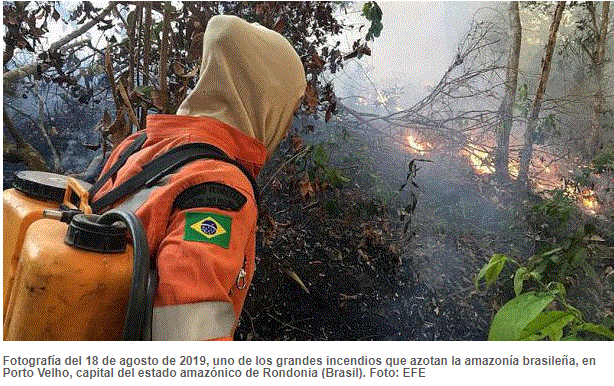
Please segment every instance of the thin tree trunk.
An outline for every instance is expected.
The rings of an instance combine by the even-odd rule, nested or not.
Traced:
[[[511,130],[513,123],[513,108],[515,103],[518,74],[519,59],[521,50],[522,32],[522,28],[520,19],[518,2],[512,1],[509,6],[511,41],[506,73],[505,94],[499,110],[501,122],[497,138],[497,146],[495,156],[495,177],[498,182],[503,184],[508,183],[510,179],[509,172],[509,142]]]
[[[136,67],[135,71],[136,75],[135,87],[141,86],[140,79],[140,71],[141,59],[140,55],[142,51],[143,31],[143,4],[139,3],[136,8],[137,20],[137,25],[138,33],[137,37],[136,60]]]
[[[134,12],[134,16],[131,20],[127,20],[128,24],[127,29],[127,33],[129,48],[129,78],[127,86],[129,92],[134,89],[135,79],[135,73],[137,67],[136,50],[137,45],[136,42],[136,23],[138,18],[137,13],[139,8],[138,4]]]
[[[152,2],[146,2],[145,7],[145,22],[144,26],[143,39],[143,72],[144,76],[143,81],[143,85],[149,85],[149,72],[150,60],[151,36],[152,14]]]
[[[601,27],[597,35],[597,42],[594,53],[595,78],[597,85],[597,89],[594,95],[593,109],[593,113],[591,125],[591,132],[587,141],[586,152],[590,159],[596,155],[602,145],[602,118],[605,101],[603,86],[603,75],[605,60],[605,50],[608,31],[609,15],[610,1],[605,1],[602,5]]]
[[[538,86],[532,110],[527,123],[527,127],[525,133],[525,141],[520,154],[520,158],[519,173],[517,183],[520,190],[528,190],[528,179],[529,169],[532,157],[533,145],[535,138],[535,129],[537,124],[537,120],[541,107],[542,98],[547,86],[553,53],[556,43],[557,35],[566,1],[558,2],[550,29],[549,38],[545,48],[545,52],[539,86]]]
[[[18,147],[25,147],[27,143],[22,136],[15,128],[12,122],[12,121],[8,115],[3,105],[3,116],[4,124],[8,129],[9,133],[12,135],[16,142]]]
[[[41,134],[48,146],[52,156],[53,163],[51,168],[55,172],[60,172],[60,168],[61,169],[59,156],[56,149],[51,140],[44,126],[44,103],[40,95],[40,81],[35,81],[35,94],[38,100],[38,122],[37,126]]]
[[[160,54],[159,71],[158,75],[159,79],[159,101],[162,108],[162,113],[169,113],[169,99],[167,83],[168,56],[169,48],[170,13],[170,3],[165,1],[164,5],[163,22],[163,26],[160,47]]]

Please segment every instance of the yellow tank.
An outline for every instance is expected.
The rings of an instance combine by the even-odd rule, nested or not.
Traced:
[[[68,181],[68,177],[56,174],[32,171],[22,171],[17,174],[14,188],[3,191],[3,305],[3,318],[6,314],[7,305],[17,263],[18,255],[26,231],[33,222],[42,218],[44,210],[57,209],[63,201]],[[85,188],[90,186],[86,183],[81,181],[77,183]]]
[[[140,221],[133,213],[122,210],[112,210],[101,216],[91,214],[88,198],[88,190],[73,178],[44,173],[23,177],[24,183],[15,185],[20,189],[4,191],[4,312],[3,331],[5,340],[150,340],[151,321],[157,278],[155,267],[149,256],[146,236]],[[128,229],[134,246],[127,244]],[[48,195],[50,189],[55,193]]]
[[[25,232],[32,222],[42,218],[42,214],[43,210],[57,207],[57,204],[38,200],[27,196],[15,189],[10,189],[3,192],[3,293],[4,297],[3,312],[4,317],[6,314],[6,308],[13,277],[17,264],[16,246],[21,244],[23,240],[19,240],[19,236],[25,235]]]
[[[26,233],[4,322],[4,340],[120,340],[126,314],[126,310],[132,275],[132,249],[129,244],[122,253],[104,253],[88,251],[69,245],[65,242],[69,225],[59,221],[50,219],[42,219],[31,224]],[[71,227],[77,218],[75,215]],[[102,235],[99,242],[106,236]]]

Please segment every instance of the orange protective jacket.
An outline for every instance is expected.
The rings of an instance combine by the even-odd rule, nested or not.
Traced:
[[[255,267],[255,237],[257,217],[257,207],[252,186],[244,173],[236,166],[222,161],[202,159],[189,163],[174,173],[164,178],[154,187],[140,191],[115,205],[133,210],[143,223],[147,236],[150,254],[156,256],[159,281],[155,303],[152,336],[154,340],[231,340],[236,327]],[[140,171],[143,165],[160,155],[180,145],[198,142],[213,145],[244,166],[256,176],[266,159],[267,151],[262,143],[215,119],[203,117],[168,115],[147,116],[147,139],[140,150],[130,156],[114,177],[106,183],[94,197],[94,201]],[[175,207],[177,197],[191,188],[208,183],[216,183],[230,187],[246,198],[239,210],[226,210],[213,207],[191,207],[184,209]],[[119,156],[142,132],[127,137],[114,151],[104,168],[104,174]]]

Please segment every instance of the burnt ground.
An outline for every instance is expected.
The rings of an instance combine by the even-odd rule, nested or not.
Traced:
[[[385,212],[373,213],[376,207],[348,194],[344,199],[348,204],[342,215],[332,217],[317,205],[307,210],[300,200],[270,205],[267,222],[259,236],[257,271],[245,307],[237,338],[252,340],[484,340],[487,326],[486,313],[479,301],[464,305],[447,300],[420,280],[409,255],[400,251],[394,223]],[[305,287],[292,278],[296,274]]]
[[[276,154],[276,159],[261,172],[262,201],[257,244],[257,268],[236,336],[240,340],[486,340],[489,322],[496,310],[514,295],[497,284],[489,290],[475,288],[473,281],[477,273],[494,253],[503,253],[522,261],[536,252],[535,234],[527,224],[526,204],[512,194],[498,189],[488,177],[477,175],[462,157],[450,156],[453,151],[429,156],[433,163],[422,163],[411,188],[418,199],[411,223],[405,233],[405,223],[398,214],[409,202],[409,192],[397,190],[406,178],[408,155],[392,160],[392,152],[371,153],[361,161],[354,157],[332,160],[330,156],[325,166],[339,170],[350,180],[337,188],[330,173],[318,173],[318,151],[313,151],[299,162],[292,159],[302,150],[302,141],[287,141]],[[599,311],[614,305],[614,295],[601,287],[600,294],[582,290],[575,295],[589,319],[600,322]],[[602,280],[612,262],[603,260],[598,274]],[[585,277],[576,277],[583,286],[598,288]]]
[[[488,251],[477,244],[482,235],[457,232],[432,218],[445,219],[451,224],[458,220],[443,213],[433,212],[432,206],[443,207],[439,200],[451,205],[459,191],[453,186],[428,188],[437,194],[430,198],[424,192],[431,183],[429,172],[422,181],[418,180],[421,192],[416,191],[419,202],[406,233],[398,212],[407,205],[408,192],[397,193],[407,166],[392,175],[374,176],[375,169],[382,169],[384,165],[364,162],[355,168],[348,168],[341,162],[336,167],[350,179],[338,190],[327,177],[320,179],[306,168],[310,183],[306,188],[306,176],[292,161],[279,171],[281,164],[297,153],[286,143],[285,154],[267,170],[263,170],[263,195],[257,251],[258,260],[256,272],[236,337],[243,340],[486,340],[490,315],[485,297],[473,290],[472,278],[487,259]],[[381,198],[382,185],[390,187],[387,201]],[[484,207],[483,203],[471,202],[476,207]],[[477,201],[479,195],[474,193],[470,198]]]

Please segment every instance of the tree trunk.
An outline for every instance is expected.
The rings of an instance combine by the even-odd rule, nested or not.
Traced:
[[[509,142],[511,130],[513,123],[513,108],[515,103],[518,73],[519,60],[521,48],[522,34],[522,28],[520,19],[518,2],[514,1],[509,4],[510,26],[510,48],[506,72],[505,93],[499,111],[501,123],[497,137],[497,147],[495,151],[495,179],[502,184],[508,183],[510,179],[509,172]]]
[[[61,173],[61,167],[59,155],[44,126],[44,103],[40,95],[40,81],[35,80],[35,94],[38,100],[38,121],[37,126],[43,138],[47,144],[49,148],[52,158],[53,163],[51,167],[52,171],[59,173]]]
[[[542,70],[539,85],[537,89],[535,98],[531,113],[528,120],[525,135],[525,141],[520,154],[520,158],[519,173],[517,181],[519,190],[528,190],[528,179],[529,169],[532,157],[533,145],[535,138],[535,131],[537,120],[541,107],[542,98],[547,86],[553,53],[556,43],[557,35],[566,1],[558,2],[550,29],[549,38],[545,48],[545,55],[542,65]]]
[[[168,56],[169,50],[169,41],[170,19],[170,2],[164,2],[163,24],[160,47],[160,54],[159,71],[158,75],[159,79],[159,107],[161,107],[163,114],[169,114],[169,97],[167,83]]]
[[[145,16],[143,40],[143,85],[149,85],[149,72],[150,58],[151,36],[152,14],[152,2],[146,2],[145,7]]]
[[[527,124],[527,128],[524,134],[524,145],[520,153],[520,164],[517,183],[520,190],[528,190],[529,168],[533,154],[533,143],[535,140],[535,128],[537,125],[537,118],[541,109],[542,101],[550,75],[550,66],[552,62],[552,56],[556,42],[557,35],[565,7],[565,2],[561,1],[557,3],[556,8],[550,29],[550,35],[546,44],[546,54],[543,61],[542,68],[542,72],[537,89],[535,93],[535,100]]]
[[[610,1],[605,1],[602,6],[601,27],[597,34],[597,41],[594,53],[593,63],[595,67],[595,80],[597,85],[597,89],[594,95],[593,108],[593,113],[591,125],[591,132],[587,141],[586,147],[586,152],[589,158],[594,157],[602,146],[602,116],[604,112],[605,101],[603,83],[603,76],[605,60],[605,50],[608,31],[609,15]]]

